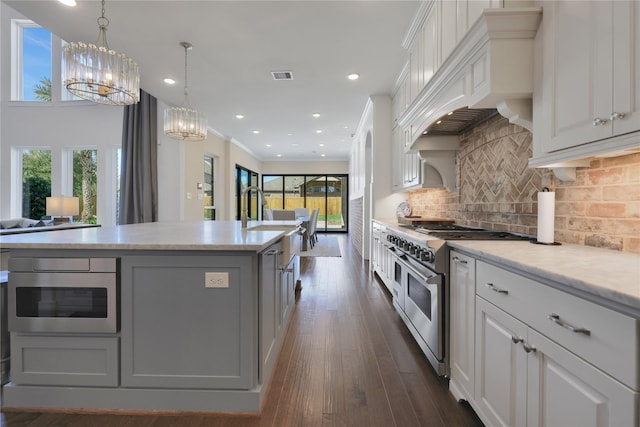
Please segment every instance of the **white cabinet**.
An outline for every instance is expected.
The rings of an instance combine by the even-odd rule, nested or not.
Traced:
[[[629,133],[640,131],[640,4],[636,1],[543,1],[543,22],[537,37],[536,62],[536,82],[534,90],[534,123],[533,158],[530,164],[536,166],[578,159],[640,144],[640,136],[630,137]],[[602,141],[617,138],[607,143]]]
[[[477,356],[475,391],[476,410],[485,424],[489,426],[526,426],[527,363],[527,353],[520,347],[518,340],[526,338],[527,332],[526,325],[479,297],[476,303],[476,358]]]
[[[638,415],[638,393],[630,389],[482,298],[477,299],[477,352],[478,358],[476,382],[476,409],[487,426],[626,426],[637,425]]]
[[[474,396],[475,356],[474,346],[475,335],[475,259],[453,250],[450,253],[450,363],[451,377],[449,385],[452,393],[457,399],[471,400]]]
[[[638,384],[638,321],[481,261],[476,261],[476,278],[475,397],[469,401],[487,426],[626,426],[637,425],[640,418]],[[605,348],[608,359],[599,359]],[[548,315],[549,311],[563,314]]]
[[[638,425],[638,398],[637,394],[557,344],[529,328],[527,340],[532,349],[528,354],[527,426],[627,426]]]
[[[371,262],[373,272],[377,274],[389,291],[393,294],[392,271],[392,265],[391,254],[389,253],[386,238],[386,228],[378,223],[372,222],[372,229]]]
[[[422,160],[417,152],[411,151],[405,151],[405,143],[410,140],[410,129],[403,130],[397,126],[392,133],[392,141],[393,145],[392,150],[392,191],[404,191],[408,189],[417,187],[422,184]]]

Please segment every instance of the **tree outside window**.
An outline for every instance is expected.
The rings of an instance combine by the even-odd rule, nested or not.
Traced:
[[[25,149],[22,153],[22,217],[40,220],[46,215],[46,198],[51,196],[51,150],[33,150]]]
[[[97,150],[93,149],[86,149],[82,150],[73,150],[73,196],[80,198],[80,216],[73,219],[86,223],[96,224],[97,192]]]

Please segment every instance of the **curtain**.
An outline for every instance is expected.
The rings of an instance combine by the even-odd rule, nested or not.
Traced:
[[[157,152],[157,99],[141,89],[139,103],[125,106],[123,118],[123,127],[119,208],[118,224],[131,224],[157,221],[158,213]]]

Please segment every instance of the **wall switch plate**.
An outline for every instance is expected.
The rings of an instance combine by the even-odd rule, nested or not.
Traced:
[[[205,272],[205,288],[229,288],[229,272]]]

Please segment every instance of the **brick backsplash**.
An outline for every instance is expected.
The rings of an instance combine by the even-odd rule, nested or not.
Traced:
[[[362,254],[363,228],[363,213],[364,209],[363,198],[360,197],[355,199],[351,199],[349,209],[350,217],[349,230],[349,234],[351,242],[363,258],[368,258],[368,254]]]
[[[575,182],[560,181],[547,169],[528,168],[527,162],[531,154],[532,134],[525,129],[509,123],[504,117],[496,116],[481,124],[461,136],[461,146],[457,157],[460,187],[458,193],[443,189],[422,189],[409,192],[408,199],[415,215],[451,218],[460,224],[522,233],[535,236],[537,232],[537,193],[547,186],[556,193],[555,228],[555,241],[601,247],[620,251],[640,253],[640,153],[617,157],[592,160],[589,168],[578,168]]]

